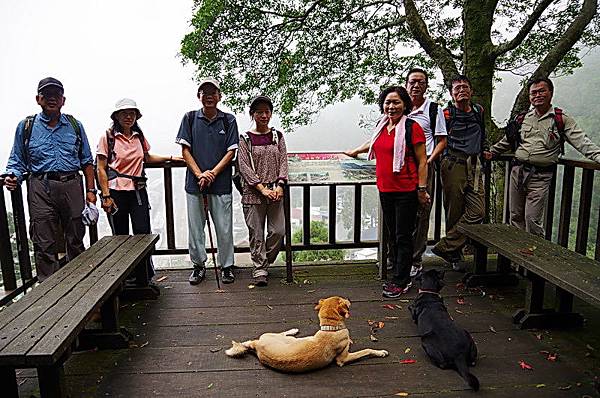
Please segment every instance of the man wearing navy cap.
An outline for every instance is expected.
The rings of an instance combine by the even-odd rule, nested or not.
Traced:
[[[43,281],[59,268],[57,253],[63,251],[56,245],[59,222],[64,231],[67,257],[70,261],[84,250],[83,240],[85,228],[82,222],[82,213],[84,206],[82,191],[82,177],[78,171],[82,170],[85,178],[86,196],[87,201],[96,204],[96,191],[94,187],[93,159],[87,137],[81,123],[72,116],[60,112],[65,101],[63,84],[58,80],[49,76],[39,82],[36,99],[43,111],[21,121],[17,126],[13,147],[8,161],[4,183],[9,190],[14,190],[27,176],[28,198],[30,221],[30,232],[34,247],[36,268],[39,281]]]

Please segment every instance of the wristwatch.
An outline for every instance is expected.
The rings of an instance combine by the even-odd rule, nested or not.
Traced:
[[[97,189],[93,188],[90,188],[85,191],[88,193],[98,194],[96,193],[98,192]]]

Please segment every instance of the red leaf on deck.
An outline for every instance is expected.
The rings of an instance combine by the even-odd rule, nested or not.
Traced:
[[[412,359],[403,359],[405,360],[400,360],[399,363],[402,364],[412,364],[416,363],[416,360]]]
[[[463,297],[458,297],[456,301],[458,303],[456,304],[463,305],[465,304],[465,301]]]
[[[555,362],[557,360],[558,356],[558,354],[556,353],[552,354],[550,354],[545,358],[549,361]]]
[[[383,307],[391,310],[395,310],[397,308],[393,305],[389,304],[385,304],[384,306],[383,304]]]
[[[534,252],[531,248],[523,248],[518,250],[521,254],[529,256],[533,256]]]
[[[522,360],[519,362],[520,367],[525,370],[533,370],[533,367]]]

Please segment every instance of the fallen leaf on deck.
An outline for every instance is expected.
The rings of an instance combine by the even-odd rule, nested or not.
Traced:
[[[464,312],[458,309],[455,309],[455,313],[456,312],[460,314],[464,314]]]
[[[303,284],[311,284],[311,282],[307,279],[306,278],[303,282]]]
[[[370,336],[370,340],[373,342],[377,342],[378,341],[377,337],[375,337],[372,333]]]
[[[391,310],[395,310],[397,308],[394,305],[390,304],[387,304],[383,305],[383,307]]]
[[[190,361],[186,364],[189,366],[193,365],[192,364],[192,362]]]
[[[207,387],[207,389],[211,389],[213,387],[214,383],[210,383]]]
[[[377,326],[378,326],[379,329],[382,329],[385,325],[386,324],[382,321],[379,321]]]
[[[547,386],[544,384],[538,384],[537,383],[536,388],[543,388]]]
[[[269,308],[271,310],[273,310],[273,307],[270,305],[266,305],[268,309]]]
[[[573,387],[570,385],[566,385],[568,386],[563,386],[557,388],[560,390],[569,390]]]
[[[556,353],[549,353],[546,358],[548,361],[555,362],[557,360],[558,356],[558,354]]]
[[[529,248],[523,248],[518,250],[519,253],[524,255],[531,256],[534,254],[534,251]]]
[[[222,347],[218,348],[211,348],[210,351],[211,353],[215,353],[221,351],[222,349]]]
[[[375,323],[375,322],[371,320],[367,320],[367,321],[370,327],[371,326]]]
[[[456,304],[463,305],[465,304],[465,301],[463,297],[458,297],[460,298],[457,298],[456,302],[458,303]]]
[[[168,286],[164,286],[163,289],[172,289],[172,286],[170,285],[166,285]]]
[[[404,397],[409,396],[409,393],[405,392],[399,392],[394,395],[396,396],[400,396]]]
[[[535,335],[538,340],[542,340],[543,339],[543,335],[540,333],[539,333]]]
[[[588,350],[595,351],[595,348],[588,344],[587,343],[586,347]]]
[[[399,300],[399,301],[404,303],[408,303],[411,301],[404,299]]]
[[[411,350],[411,348],[406,348],[404,352],[406,354],[410,352]]]
[[[494,333],[498,333],[497,332],[494,327],[490,325],[489,328],[490,331]]]
[[[459,290],[465,289],[465,284],[463,283],[457,283],[456,285],[456,289],[461,289]]]
[[[396,316],[385,316],[387,317],[383,317],[387,320],[395,320],[400,318]]]
[[[254,289],[255,287],[255,285],[254,284],[250,284],[249,286],[248,284],[248,289]]]
[[[412,359],[403,359],[405,360],[400,360],[399,363],[402,364],[412,364],[416,363],[416,360]]]
[[[307,293],[312,293],[316,291],[317,290],[312,289],[314,290],[308,290]]]
[[[401,308],[403,307],[397,304],[395,304],[395,307],[399,309],[403,309]]]
[[[522,360],[518,362],[520,363],[519,364],[521,368],[521,369],[528,370],[533,370],[533,367]]]
[[[164,275],[166,276],[162,276],[157,279],[156,278],[156,282],[161,282],[169,278],[167,277],[169,276]]]
[[[225,293],[225,290],[221,289],[219,289],[214,292],[218,293]]]
[[[150,343],[147,341],[145,342],[138,347],[141,348],[142,348],[148,345]]]

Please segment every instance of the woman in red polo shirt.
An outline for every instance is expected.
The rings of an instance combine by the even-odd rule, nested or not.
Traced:
[[[130,219],[134,234],[151,234],[150,215],[150,208],[146,186],[146,178],[144,170],[144,163],[158,163],[173,160],[184,160],[180,157],[154,155],[149,153],[150,146],[137,122],[142,116],[134,100],[125,98],[118,101],[111,115],[113,124],[100,139],[97,149],[97,174],[102,207],[108,214],[109,222],[114,235],[128,235]],[[145,286],[148,282],[143,268],[137,268],[136,273],[136,284]],[[148,272],[147,278],[151,278],[154,274],[153,264],[149,260],[146,265]]]
[[[369,159],[376,158],[376,179],[379,192],[384,223],[388,236],[395,240],[396,253],[393,253],[392,280],[384,285],[383,297],[395,298],[408,291],[412,284],[410,276],[413,252],[413,235],[416,225],[416,216],[419,204],[427,204],[430,199],[426,189],[427,175],[425,140],[424,132],[419,124],[407,117],[412,107],[412,102],[406,90],[399,86],[391,86],[382,91],[379,97],[379,108],[383,115],[376,128],[370,141],[353,150],[344,153],[355,158],[360,153],[369,152]]]

